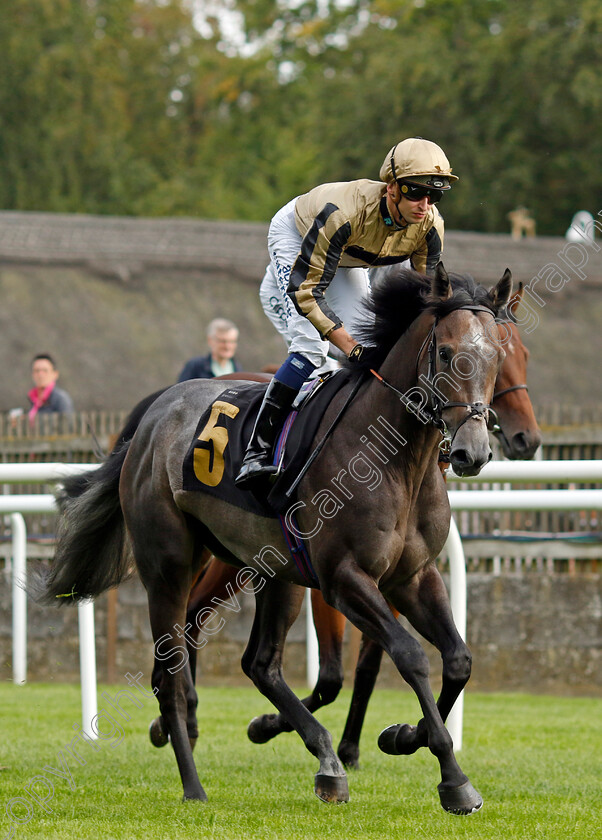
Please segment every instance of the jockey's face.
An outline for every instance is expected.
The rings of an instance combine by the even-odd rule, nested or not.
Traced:
[[[428,213],[430,205],[428,196],[425,196],[418,201],[409,199],[404,196],[401,196],[398,206],[401,215],[409,224],[418,223],[422,221]]]
[[[395,222],[399,225],[404,223],[409,224],[413,224],[420,223],[426,216],[432,203],[427,195],[418,200],[412,200],[402,195],[399,185],[397,182],[387,184],[387,204],[390,212]]]

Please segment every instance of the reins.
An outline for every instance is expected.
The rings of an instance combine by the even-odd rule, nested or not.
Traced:
[[[320,441],[315,448],[292,484],[285,492],[285,496],[290,498],[300,482],[307,472],[309,468],[321,451],[336,426],[342,417],[348,406],[354,398],[362,384],[364,383],[366,377],[362,376],[357,380],[331,424]]]
[[[370,373],[386,387],[395,393],[408,412],[413,414],[425,424],[435,425],[442,437],[439,448],[443,457],[449,454],[455,436],[461,427],[472,417],[486,417],[488,412],[495,414],[491,404],[450,401],[442,403],[436,397],[432,408],[424,408],[393,385],[374,369],[370,369]],[[358,380],[331,424],[292,484],[285,494],[289,499],[320,452],[362,384],[366,379],[362,376]],[[435,378],[436,341],[435,330],[439,320],[437,317],[417,353],[416,368],[416,378],[418,379],[419,364],[425,349],[428,344],[429,364],[427,381],[430,385]],[[458,425],[453,435],[450,435],[442,415],[447,408],[465,407],[469,412]],[[475,304],[457,308],[477,312],[484,312],[495,318],[494,314],[489,308]],[[494,394],[492,401],[507,392],[528,387],[524,385],[515,385]]]

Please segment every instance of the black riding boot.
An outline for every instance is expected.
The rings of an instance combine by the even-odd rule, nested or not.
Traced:
[[[280,430],[298,392],[299,391],[276,380],[272,380],[267,389],[256,420],[243,460],[241,468],[235,480],[236,486],[244,490],[250,489],[263,479],[268,478],[277,471],[277,467],[272,464],[272,454],[277,435]]]

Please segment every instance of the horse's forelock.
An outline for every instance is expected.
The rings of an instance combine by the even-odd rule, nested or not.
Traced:
[[[486,289],[475,285],[475,289],[471,291],[462,288],[455,289],[452,295],[449,299],[441,301],[433,301],[429,308],[439,320],[454,311],[467,307],[474,306],[482,306],[490,310],[493,315],[497,316],[498,310],[489,297]]]
[[[474,305],[487,307],[495,317],[503,307],[496,307],[490,297],[487,289],[476,282],[471,275],[449,274],[453,290],[452,296],[446,300],[433,303],[432,309],[438,317],[443,317],[451,312],[464,307]]]

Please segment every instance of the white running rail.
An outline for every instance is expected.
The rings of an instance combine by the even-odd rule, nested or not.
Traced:
[[[476,483],[602,483],[602,461],[593,461],[569,461],[493,462],[484,467],[479,476],[467,479],[448,473],[449,497],[452,510],[602,510],[602,489],[587,490],[453,490],[453,483],[458,481]],[[13,538],[13,678],[16,683],[23,684],[26,680],[26,597],[22,584],[26,576],[26,532],[22,514],[56,511],[54,496],[50,494],[0,495],[0,514],[10,515]],[[89,721],[97,714],[93,603],[88,602],[79,604],[80,650],[80,671],[82,690],[82,715],[84,729],[94,737]],[[455,622],[463,639],[466,633],[466,572],[464,552],[456,524],[452,518],[449,535],[444,548],[450,562],[450,599]],[[96,464],[35,463],[31,464],[0,464],[0,484],[59,482],[63,478],[94,469]],[[313,622],[309,620],[311,605],[308,591],[306,602],[308,612],[307,627],[307,676],[310,686],[316,683],[319,668],[318,649]],[[456,751],[462,748],[463,692],[456,702],[447,723]]]

